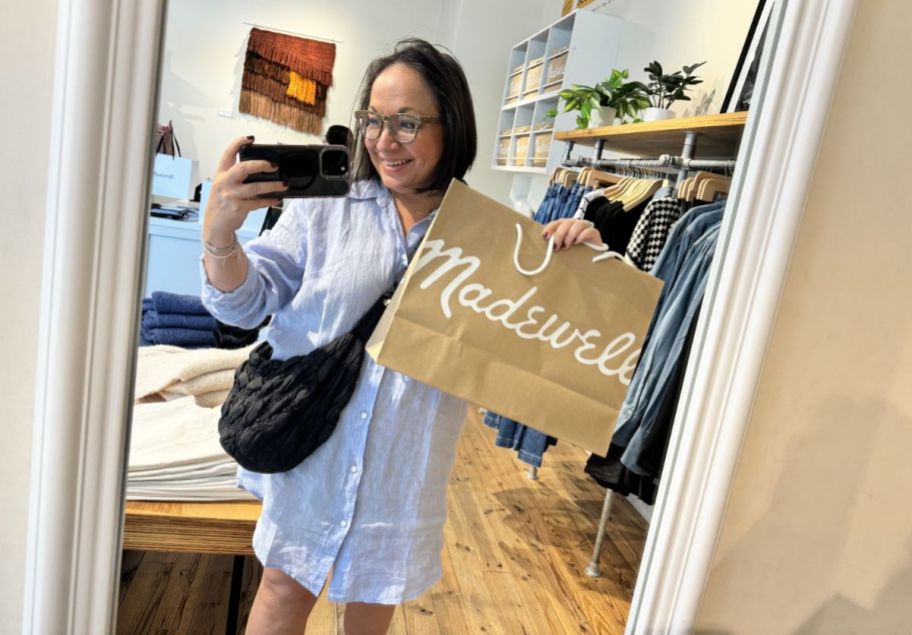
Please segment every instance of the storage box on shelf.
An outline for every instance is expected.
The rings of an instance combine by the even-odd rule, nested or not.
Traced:
[[[559,91],[575,83],[593,85],[608,76],[613,68],[626,68],[630,63],[620,55],[623,50],[633,50],[625,42],[650,36],[644,29],[615,17],[587,11],[577,11],[562,18],[511,49],[501,107],[501,116],[492,164],[493,169],[544,174],[551,170],[560,162],[562,144],[551,143],[553,130],[572,128],[575,124],[575,114],[559,112],[555,120],[547,117],[548,109],[559,109]]]

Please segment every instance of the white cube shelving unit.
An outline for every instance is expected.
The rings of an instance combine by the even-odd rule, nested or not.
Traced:
[[[627,59],[622,52],[632,49],[626,43],[637,37],[648,37],[648,32],[619,18],[592,12],[579,10],[565,16],[531,37],[515,45],[510,53],[492,165],[493,169],[532,174],[546,174],[559,164],[563,153],[563,144],[553,140],[554,131],[575,129],[576,113],[560,113],[558,98],[559,91],[574,84],[594,85],[609,76],[613,68],[626,68]],[[557,108],[559,112],[555,120],[548,120],[545,115],[550,108]]]

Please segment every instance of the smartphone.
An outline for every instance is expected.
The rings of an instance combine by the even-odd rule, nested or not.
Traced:
[[[265,160],[276,164],[279,169],[275,172],[263,172],[249,175],[243,182],[276,182],[280,185],[274,193],[260,195],[259,198],[270,198],[277,196],[288,198],[344,196],[350,191],[350,158],[348,148],[342,145],[266,145],[249,144],[241,148],[239,155],[240,161],[253,160]],[[288,182],[289,186],[286,190],[281,186],[282,181]]]

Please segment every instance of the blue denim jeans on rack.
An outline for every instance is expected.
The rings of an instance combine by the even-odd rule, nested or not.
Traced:
[[[556,442],[553,438],[543,433],[528,427],[513,420],[488,411],[484,418],[484,423],[498,431],[495,441],[495,446],[515,449],[519,459],[528,464],[537,467],[541,467],[543,455],[549,446]]]

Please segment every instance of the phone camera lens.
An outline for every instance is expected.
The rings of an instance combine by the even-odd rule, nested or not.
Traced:
[[[348,172],[348,154],[345,150],[327,149],[321,154],[322,172],[325,177],[345,177]]]

